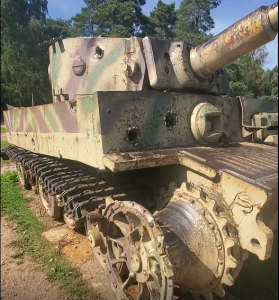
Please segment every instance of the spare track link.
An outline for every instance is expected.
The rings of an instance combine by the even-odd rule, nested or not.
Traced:
[[[129,200],[130,198],[143,199],[150,196],[149,192],[143,189],[138,185],[133,183],[133,176],[128,172],[121,175],[109,172],[98,173],[96,169],[92,168],[87,169],[85,165],[74,161],[70,162],[55,157],[51,157],[40,154],[33,153],[24,149],[14,146],[9,146],[1,150],[13,160],[21,164],[29,174],[30,185],[34,185],[38,179],[44,187],[45,191],[51,195],[56,196],[58,205],[64,209],[64,213],[71,216],[76,223],[84,221],[86,215],[98,208],[100,204],[105,204],[105,198],[109,196],[118,200]],[[144,200],[143,207],[146,202]]]

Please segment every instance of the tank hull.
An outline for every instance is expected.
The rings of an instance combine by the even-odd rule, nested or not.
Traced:
[[[262,101],[256,100],[251,101],[242,111],[242,104],[238,98],[219,97],[191,94],[151,92],[98,92],[93,95],[78,99],[74,104],[68,101],[18,109],[12,109],[4,112],[4,118],[6,126],[8,142],[33,152],[78,161],[98,169],[106,168],[105,157],[113,154],[153,151],[157,151],[183,147],[199,146],[200,144],[193,135],[191,127],[191,113],[199,103],[209,103],[215,106],[221,113],[220,117],[223,125],[221,130],[226,142],[241,142],[246,141],[242,134],[242,119],[258,111],[263,111],[272,113],[277,111],[278,103],[274,101],[266,101],[263,105]],[[162,165],[169,164],[161,160]]]

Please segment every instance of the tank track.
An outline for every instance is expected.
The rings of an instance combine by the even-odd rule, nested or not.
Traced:
[[[153,202],[150,197],[150,193],[134,182],[134,178],[129,171],[119,178],[117,174],[109,172],[98,172],[97,170],[80,163],[61,159],[40,154],[36,154],[21,148],[14,146],[9,146],[1,150],[7,155],[16,162],[21,164],[27,173],[27,179],[34,188],[38,179],[44,188],[45,192],[52,196],[56,196],[58,206],[62,207],[65,214],[71,218],[77,225],[83,225],[86,215],[95,210],[101,205],[105,203],[105,199],[109,196],[120,201],[129,200],[135,200],[145,207],[149,209]]]

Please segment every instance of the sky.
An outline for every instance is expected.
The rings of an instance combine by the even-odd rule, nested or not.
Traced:
[[[239,0],[222,0],[220,5],[215,9],[211,10],[211,14],[215,22],[215,28],[210,32],[215,35],[216,35],[248,14],[261,6],[268,6],[276,2],[276,0],[255,0],[251,1]],[[85,4],[83,0],[48,0],[48,13],[50,17],[54,18],[69,19],[77,13],[81,12],[81,7],[85,7]],[[276,65],[278,65],[278,34],[275,39],[271,42],[267,44],[267,49],[270,55],[269,54],[268,60],[264,67],[266,70],[267,68],[272,69]],[[146,0],[146,4],[142,8],[143,12],[147,15],[152,11],[157,4],[158,0]],[[179,7],[181,0],[163,0],[163,2],[168,3],[175,2],[176,8],[180,8]]]

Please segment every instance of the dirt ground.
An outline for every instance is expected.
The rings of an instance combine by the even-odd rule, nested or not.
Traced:
[[[17,237],[10,227],[8,227],[8,223],[6,219],[2,217],[1,220],[1,299],[6,300],[30,300],[45,299],[47,300],[66,299],[62,292],[57,285],[58,284],[49,283],[45,274],[38,269],[38,266],[27,259],[24,259],[21,264],[18,264],[18,260],[11,258],[11,255],[15,253],[14,248],[10,246],[11,241]]]
[[[17,264],[15,260],[10,257],[15,252],[9,245],[15,236],[15,234],[7,225],[7,220],[1,217],[1,299],[8,300],[12,299],[19,300],[29,300],[44,299],[48,300],[61,299],[65,299],[66,295],[58,288],[57,284],[49,283],[46,278],[45,274],[38,270],[38,266],[33,263],[26,258],[22,264]],[[29,191],[23,190],[23,194],[30,199],[29,206],[35,213],[50,229],[44,233],[45,238],[53,245],[57,246],[62,237],[66,237],[61,246],[61,251],[69,262],[82,273],[84,278],[92,288],[100,293],[101,297],[105,300],[115,300],[116,296],[110,287],[110,284],[104,272],[92,254],[84,232],[75,232],[67,228],[63,223],[51,220],[46,214],[41,204],[38,200],[36,195]],[[10,163],[1,165],[1,174],[6,170],[15,170],[14,164]],[[227,292],[226,297],[221,300],[238,300]],[[241,299],[244,300],[253,300],[251,299]]]
[[[1,175],[6,171],[16,171],[16,167],[14,163],[10,162],[6,163],[1,163]]]

